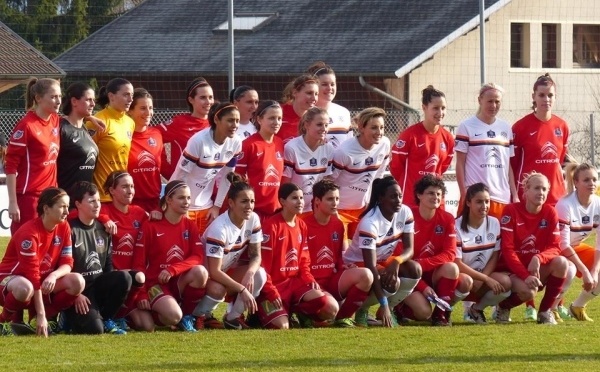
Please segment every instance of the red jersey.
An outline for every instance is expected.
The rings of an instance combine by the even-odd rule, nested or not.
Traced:
[[[51,231],[47,231],[44,226],[41,217],[25,222],[12,237],[7,247],[6,252],[0,264],[0,277],[8,275],[19,275],[24,277],[32,283],[34,290],[40,289],[41,283],[48,275],[62,265],[67,265],[72,268],[73,266],[71,231],[69,224],[65,221],[60,223]]]
[[[157,126],[162,136],[163,144],[169,144],[170,151],[165,147],[162,153],[161,169],[161,173],[166,179],[170,179],[176,168],[183,151],[192,135],[210,126],[208,120],[195,117],[190,114],[182,114],[174,117],[170,122]]]
[[[154,127],[149,127],[143,132],[139,132],[135,131],[133,134],[128,163],[128,171],[132,177],[135,187],[134,203],[139,200],[155,200],[157,209],[162,185],[160,172],[161,166],[161,158],[163,150],[163,143],[160,131]]]
[[[59,116],[53,113],[47,121],[42,119],[33,111],[28,111],[24,117],[19,121],[14,129],[9,141],[5,158],[5,174],[16,174],[16,194],[32,194],[38,197],[43,189],[57,186],[57,167],[56,163],[60,147],[59,126]]]
[[[519,186],[519,196],[523,199],[523,190],[521,182],[526,174],[536,171],[547,176],[550,184],[550,189],[547,199],[546,204],[554,206],[560,198],[566,195],[566,190],[561,167],[568,149],[567,145],[569,134],[569,129],[565,121],[554,115],[546,123],[540,120],[532,113],[517,121],[513,126],[514,146],[515,156],[510,159],[516,182]]]
[[[420,215],[418,207],[413,207],[412,209],[414,220],[414,260],[420,264],[424,272],[431,271],[448,262],[454,262],[456,255],[456,242],[455,221],[453,216],[449,213],[440,209],[436,209],[434,217],[430,220],[426,220]]]
[[[520,202],[507,205],[504,209],[501,220],[501,255],[502,259],[498,264],[504,269],[508,270],[524,280],[530,275],[527,268],[534,255],[540,259],[540,264],[547,264],[555,257],[560,255],[560,236],[557,211],[552,206],[544,204],[541,211],[535,215],[526,211],[525,202]]]
[[[284,162],[283,159],[284,147],[280,138],[274,136],[273,143],[267,143],[259,133],[255,133],[242,142],[242,152],[238,158],[236,172],[242,175],[246,175],[249,183],[253,188],[255,193],[255,206],[254,210],[262,219],[266,216],[271,216],[279,206],[278,195],[278,191],[283,173]]]
[[[138,236],[140,233],[142,225],[148,220],[148,215],[140,206],[130,205],[127,213],[123,213],[112,204],[103,203],[101,207],[101,215],[107,215],[117,226],[117,233],[112,236],[112,263],[115,270],[130,270],[133,266],[133,258]]]
[[[315,282],[314,278],[310,272],[310,257],[306,240],[307,234],[307,228],[305,223],[300,218],[296,218],[295,226],[291,227],[283,218],[282,214],[279,213],[265,220],[263,227],[263,241],[261,247],[262,261],[261,265],[264,267],[266,272],[271,276],[273,284],[276,285],[292,277],[300,277],[305,283],[309,284]]]
[[[282,124],[280,130],[276,134],[283,142],[285,144],[290,140],[300,135],[298,127],[301,117],[297,115],[291,103],[281,104],[282,112]]]
[[[343,261],[342,256],[343,250],[344,226],[337,216],[332,216],[326,225],[321,225],[311,213],[303,218],[307,228],[307,241],[311,264],[310,269],[312,274],[315,279],[321,286],[325,286],[331,276],[338,272],[343,270]]]
[[[450,165],[453,158],[455,141],[451,133],[442,127],[434,134],[428,132],[425,128],[422,121],[407,128],[400,134],[396,143],[392,146],[391,153],[390,171],[392,175],[398,182],[403,192],[403,203],[411,207],[416,206],[416,202],[414,199],[414,186],[416,182],[426,174],[430,173],[440,176],[445,173]]]
[[[158,277],[161,271],[167,269],[172,276],[180,275],[195,266],[202,264],[203,256],[200,238],[196,224],[185,216],[179,223],[172,224],[165,218],[155,221],[149,221],[143,224],[142,231],[137,241],[133,266],[134,270],[144,271],[146,275],[146,285],[148,289],[158,282]]]

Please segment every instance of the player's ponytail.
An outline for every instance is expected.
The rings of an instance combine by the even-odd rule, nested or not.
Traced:
[[[382,178],[378,178],[373,181],[372,191],[371,193],[369,202],[365,210],[361,213],[359,217],[361,218],[363,217],[372,210],[379,205],[379,199],[385,194],[385,190],[390,186],[399,184],[398,183],[393,176],[388,175]]]
[[[60,84],[57,80],[49,78],[39,78],[33,77],[28,81],[26,91],[26,102],[25,109],[28,111],[34,109],[36,104],[36,97],[41,97],[47,93],[51,86],[56,86],[60,89]]]
[[[238,174],[233,172],[229,172],[226,177],[230,183],[230,187],[228,193],[228,198],[233,201],[241,191],[249,190],[253,190],[252,186],[250,186],[244,177]]]

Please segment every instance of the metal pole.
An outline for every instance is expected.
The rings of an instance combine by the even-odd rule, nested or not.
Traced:
[[[480,19],[480,81],[481,85],[485,84],[486,79],[485,74],[486,76],[485,67],[485,18],[484,14],[485,10],[485,0],[480,0],[479,3],[480,13],[479,11]]]
[[[592,165],[596,165],[595,157],[595,153],[596,149],[594,138],[595,132],[594,115],[592,112],[590,115],[590,135],[591,141],[590,139],[591,153],[591,163]]]
[[[229,53],[228,60],[228,79],[229,91],[233,90],[235,85],[234,78],[234,32],[233,27],[234,11],[234,7],[233,0],[229,0],[228,3],[228,49]]]

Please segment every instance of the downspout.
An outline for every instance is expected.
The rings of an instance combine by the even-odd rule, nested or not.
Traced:
[[[373,86],[367,83],[362,76],[359,76],[359,82],[361,86],[373,92],[378,94],[395,103],[401,106],[407,110],[420,116],[420,112],[405,102],[380,89]]]

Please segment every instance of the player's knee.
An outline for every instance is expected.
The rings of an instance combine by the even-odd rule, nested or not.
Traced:
[[[19,282],[12,290],[13,295],[17,301],[25,302],[31,299],[33,295],[34,291],[33,284],[28,280],[23,278]]]
[[[172,309],[161,314],[159,316],[160,321],[167,326],[173,326],[178,324],[181,320],[183,316],[181,310]]]
[[[200,265],[195,265],[197,266],[193,266],[188,272],[188,276],[189,274],[192,278],[192,282],[196,285],[193,286],[197,288],[202,288],[207,285],[206,284],[209,276],[208,272],[204,266]]]
[[[525,301],[523,302],[533,300],[537,292],[537,290],[525,289],[523,289],[516,292],[520,300]]]
[[[492,277],[507,291],[509,291],[511,289],[512,285],[512,283],[509,276],[503,274],[499,274],[495,276]]]
[[[459,292],[466,293],[470,292],[473,286],[473,279],[468,275],[464,274],[460,274],[458,280],[457,288],[456,288]]]
[[[319,317],[324,320],[329,319],[334,319],[337,314],[339,310],[339,305],[337,301],[333,297],[329,295],[325,295],[326,299],[325,301],[326,301],[324,305],[319,312]]]
[[[448,278],[451,279],[457,279],[459,275],[459,269],[457,265],[453,262],[447,262],[440,266],[438,270],[442,277]]]
[[[357,268],[356,273],[354,279],[354,283],[356,287],[364,291],[369,291],[373,283],[373,274],[369,269],[365,268]]]
[[[552,271],[554,275],[558,276],[562,276],[566,275],[568,267],[568,263],[569,261],[563,256],[557,256],[552,259],[551,264]]]
[[[206,295],[210,296],[211,298],[218,299],[223,299],[225,296],[227,292],[226,287],[219,283],[213,280],[209,280],[206,284]]]
[[[74,295],[78,295],[82,293],[85,288],[85,281],[82,275],[78,273],[70,273],[65,277],[67,286],[66,290],[68,294]]]
[[[400,274],[399,276],[407,278],[416,279],[417,279],[421,278],[422,274],[422,270],[421,265],[417,262],[413,260],[409,260],[405,262],[400,266]]]
[[[416,305],[413,307],[411,306],[415,320],[422,321],[426,320],[430,318],[432,314],[432,309],[428,302],[427,304],[422,304]]]

